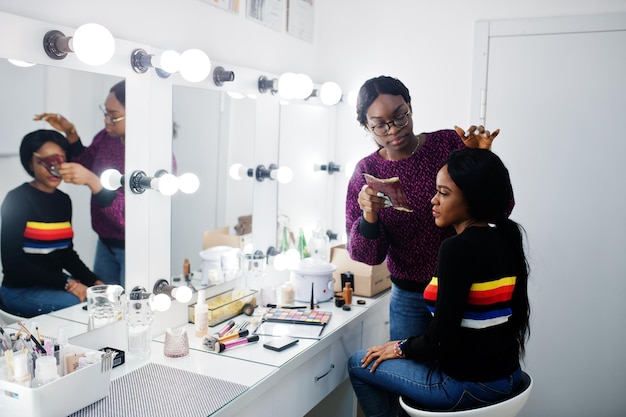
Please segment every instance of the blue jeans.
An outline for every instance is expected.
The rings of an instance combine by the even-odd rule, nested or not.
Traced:
[[[93,272],[106,284],[112,285],[115,284],[120,285],[124,288],[125,282],[125,249],[121,248],[109,247],[99,239],[97,243],[95,259]]]
[[[374,373],[370,372],[371,365],[367,368],[362,368],[361,361],[367,351],[363,350],[351,355],[348,364],[349,377],[362,409],[367,417],[397,417],[401,411],[398,401],[399,395],[410,398],[425,407],[437,410],[454,410],[468,408],[495,402],[509,395],[519,383],[521,379],[521,372],[519,368],[510,376],[490,382],[467,382],[454,380],[441,371],[436,361],[420,362],[407,359],[390,359],[381,363]]]
[[[419,336],[425,333],[432,319],[432,315],[425,304],[422,293],[406,291],[392,284],[390,306],[390,340],[402,340],[411,336]]]
[[[2,309],[12,314],[24,317],[31,317],[42,314],[46,314],[58,310],[81,303],[76,296],[61,289],[52,289],[48,287],[39,286],[22,288],[13,288],[2,286],[0,289],[0,302],[2,305]]]

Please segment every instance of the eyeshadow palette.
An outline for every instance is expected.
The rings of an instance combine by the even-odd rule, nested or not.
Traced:
[[[269,309],[262,319],[271,322],[277,322],[299,324],[318,325],[323,326],[327,324],[331,317],[332,313],[328,311],[312,310],[309,309],[305,310],[285,309],[278,308],[274,309]]]

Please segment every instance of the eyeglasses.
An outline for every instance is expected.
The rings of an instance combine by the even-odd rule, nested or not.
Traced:
[[[105,118],[109,123],[114,124],[125,119],[125,116],[121,116],[116,118],[113,118],[106,109],[104,105],[100,105],[99,108],[103,113]]]
[[[393,124],[396,128],[401,129],[408,125],[411,112],[409,109],[407,112],[389,122],[377,124],[378,125],[369,128],[375,135],[380,136],[385,136],[389,134],[390,126]]]

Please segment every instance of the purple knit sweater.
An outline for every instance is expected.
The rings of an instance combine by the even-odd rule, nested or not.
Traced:
[[[393,282],[401,288],[411,291],[423,291],[435,272],[440,244],[446,238],[455,234],[452,227],[442,229],[436,226],[432,214],[432,205],[430,201],[434,195],[436,175],[449,153],[464,146],[458,134],[453,130],[441,130],[427,134],[427,139],[420,149],[413,155],[403,160],[392,161],[382,158],[376,152],[362,159],[358,164],[348,186],[346,202],[346,227],[349,238],[347,248],[352,259],[371,265],[381,264],[386,258]],[[363,172],[382,179],[398,176],[406,193],[409,204],[413,212],[405,212],[390,208],[381,209],[378,213],[379,218],[378,225],[359,227],[362,220],[362,212],[358,203],[358,194],[365,183]]]
[[[103,128],[94,138],[91,144],[85,148],[80,141],[72,145],[72,162],[78,162],[99,176],[107,169],[114,168],[123,173],[125,165],[125,146],[119,138],[109,136]],[[112,203],[105,207],[101,207],[93,195],[91,199],[91,211],[92,227],[101,239],[125,241],[125,208],[124,189],[121,187],[116,190],[116,194]]]

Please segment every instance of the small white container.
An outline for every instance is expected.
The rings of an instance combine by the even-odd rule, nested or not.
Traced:
[[[30,388],[6,381],[0,381],[0,415],[5,416],[54,417],[65,417],[105,397],[109,394],[111,371],[110,367],[103,371],[99,360],[98,362],[78,370],[49,383],[37,388]],[[90,350],[77,347],[77,352],[87,352]]]
[[[295,288],[295,300],[302,302],[310,302],[311,298],[311,293],[313,290],[313,298],[315,302],[323,302],[331,299],[333,295],[333,288],[334,282],[333,273],[336,269],[335,265],[316,258],[305,258],[298,263],[295,268],[291,269],[290,280]]]

